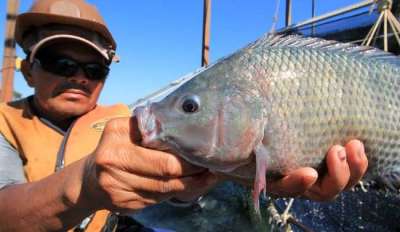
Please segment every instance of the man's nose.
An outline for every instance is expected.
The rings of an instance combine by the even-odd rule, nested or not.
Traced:
[[[80,68],[75,74],[69,77],[67,77],[68,81],[75,82],[81,84],[87,84],[89,80],[88,79],[84,71]]]

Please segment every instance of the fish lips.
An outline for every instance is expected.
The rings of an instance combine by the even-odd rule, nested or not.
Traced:
[[[161,131],[161,125],[154,114],[151,109],[151,104],[148,104],[144,106],[139,106],[134,109],[133,114],[137,117],[138,127],[142,137],[142,145],[146,147],[152,148],[156,148],[159,150],[168,150],[161,142],[159,138]]]

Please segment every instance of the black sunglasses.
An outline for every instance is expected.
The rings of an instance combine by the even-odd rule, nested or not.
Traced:
[[[109,72],[109,67],[105,65],[98,63],[81,63],[68,57],[62,56],[54,56],[48,55],[44,57],[37,57],[33,60],[36,62],[46,71],[60,76],[69,77],[76,75],[80,68],[82,69],[88,79],[93,80],[104,80],[107,76]]]

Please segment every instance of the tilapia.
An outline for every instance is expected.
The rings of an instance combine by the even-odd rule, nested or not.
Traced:
[[[351,139],[359,139],[364,143],[369,164],[365,180],[372,181],[391,189],[400,189],[400,59],[393,55],[374,48],[314,38],[306,38],[299,36],[267,35],[260,39],[209,66],[160,101],[136,108],[135,113],[143,139],[142,144],[147,147],[172,151],[193,164],[230,175],[250,175],[254,180],[254,200],[257,205],[259,195],[266,185],[266,179],[279,177],[299,167],[314,167],[320,172],[324,171],[324,159],[329,147],[335,144],[344,144]],[[247,172],[243,172],[243,167],[255,167]]]

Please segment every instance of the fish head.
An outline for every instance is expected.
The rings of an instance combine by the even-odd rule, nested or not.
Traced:
[[[218,69],[203,73],[184,84],[161,101],[149,104],[135,109],[134,114],[137,118],[142,137],[142,145],[153,149],[169,151],[182,157],[193,164],[208,168],[214,171],[229,172],[250,162],[251,158],[250,154],[262,131],[260,120],[254,119],[254,110],[249,105],[248,98],[235,88],[215,77],[219,73]]]

